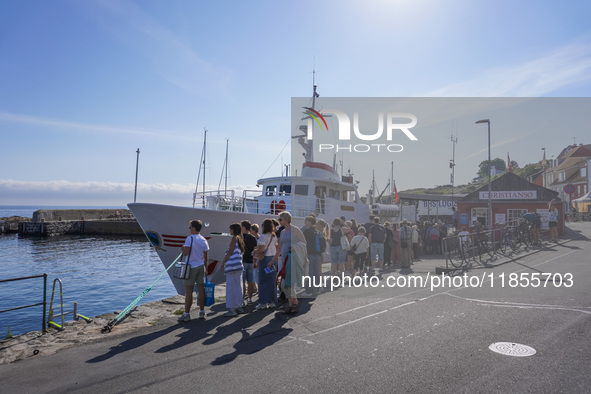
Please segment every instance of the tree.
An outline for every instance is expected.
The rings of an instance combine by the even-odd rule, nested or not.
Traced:
[[[506,171],[506,165],[505,160],[504,160],[500,158],[496,158],[492,160],[491,161],[492,166],[496,168],[498,172],[502,172]],[[484,178],[488,178],[488,168],[489,170],[488,160],[483,160],[479,165],[479,170],[477,174],[481,177]]]
[[[525,179],[529,176],[541,171],[542,168],[541,161],[537,163],[535,163],[527,164],[526,166],[517,170],[516,173],[518,175]]]

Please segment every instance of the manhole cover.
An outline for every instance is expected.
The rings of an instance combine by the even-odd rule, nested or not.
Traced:
[[[531,347],[521,344],[506,342],[497,342],[490,345],[489,349],[495,352],[505,355],[520,357],[532,356],[532,355],[536,354],[536,350]]]

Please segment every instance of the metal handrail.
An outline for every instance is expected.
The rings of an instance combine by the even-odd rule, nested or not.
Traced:
[[[43,302],[34,304],[21,306],[0,311],[2,313],[21,309],[43,305],[42,324],[42,333],[45,334],[46,332],[46,323],[45,319],[46,307],[46,302],[47,274],[46,274],[15,278],[7,279],[0,280],[0,283],[15,281],[31,279],[43,277],[44,284],[43,287]]]

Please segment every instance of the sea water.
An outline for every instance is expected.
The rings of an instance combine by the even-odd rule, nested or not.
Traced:
[[[122,310],[146,289],[163,271],[164,267],[154,249],[144,236],[90,236],[78,235],[43,237],[22,237],[15,234],[0,235],[0,280],[29,276],[47,274],[47,304],[49,309],[53,280],[60,278],[63,285],[64,311],[72,311],[74,301],[78,302],[78,313],[90,317]],[[43,278],[0,283],[0,310],[43,302]],[[41,329],[43,312],[42,305],[0,314],[0,340],[6,336],[9,326],[13,335]],[[142,299],[140,304],[173,296],[176,292],[167,274]],[[19,216],[31,217],[36,209],[95,208],[123,208],[119,207],[32,207],[0,206],[0,217]],[[54,314],[60,314],[59,285],[54,294]],[[67,315],[66,321],[72,320],[72,315]]]

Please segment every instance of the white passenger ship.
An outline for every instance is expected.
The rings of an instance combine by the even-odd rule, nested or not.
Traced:
[[[292,214],[294,225],[301,227],[306,216],[313,213],[330,223],[336,217],[354,218],[361,223],[366,221],[370,213],[370,207],[360,199],[357,187],[351,175],[340,177],[337,171],[330,165],[313,161],[312,156],[312,141],[307,141],[305,135],[295,136],[306,150],[305,157],[300,176],[271,177],[258,180],[261,190],[243,192],[239,194],[231,190],[199,193],[196,197],[202,202],[201,207],[186,207],[144,203],[131,203],[127,205],[157,252],[165,267],[169,266],[180,253],[180,248],[188,234],[188,222],[193,219],[200,219],[204,224],[201,234],[208,240],[210,246],[209,261],[221,261],[227,249],[229,241],[228,234],[230,224],[246,220],[260,225],[265,218],[274,217],[285,209]],[[184,294],[184,287],[181,281],[173,278],[171,269],[169,274],[179,294]],[[313,107],[316,96],[316,85],[314,85]],[[306,130],[303,125],[300,130]]]

